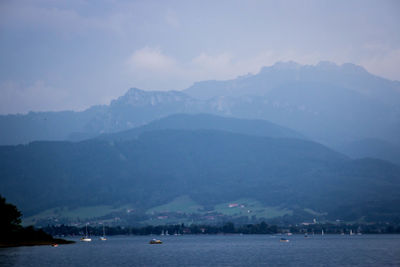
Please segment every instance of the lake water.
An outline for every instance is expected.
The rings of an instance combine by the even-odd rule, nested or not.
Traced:
[[[45,246],[10,248],[0,249],[0,266],[39,266],[43,267],[60,266],[157,266],[275,266],[400,266],[400,235],[371,235],[351,236],[331,235],[304,237],[299,235],[289,236],[290,242],[285,243],[279,241],[281,236],[261,235],[185,235],[183,236],[162,236],[164,243],[160,245],[151,245],[147,243],[152,237],[147,236],[109,237],[107,241],[101,241],[95,238],[89,243],[80,242],[70,245],[61,245],[57,247]]]

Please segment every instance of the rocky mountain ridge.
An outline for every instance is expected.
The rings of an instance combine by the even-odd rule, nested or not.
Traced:
[[[110,105],[92,107],[82,112],[47,112],[0,116],[0,144],[4,145],[26,143],[37,140],[67,140],[78,141],[94,137],[101,134],[127,130],[176,113],[194,114],[199,113],[206,113],[248,119],[263,119],[296,130],[309,138],[338,149],[344,145],[366,139],[374,139],[400,146],[400,82],[384,79],[371,74],[361,67],[353,64],[344,64],[340,66],[329,62],[322,62],[314,66],[302,65],[293,62],[281,63],[262,68],[258,74],[239,77],[229,81],[207,81],[196,83],[191,87],[183,91],[145,91],[135,88],[130,89],[126,94],[112,101]]]

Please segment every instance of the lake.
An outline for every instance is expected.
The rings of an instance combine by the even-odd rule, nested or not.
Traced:
[[[94,266],[98,267],[107,266],[245,266],[388,266],[400,266],[400,235],[363,235],[359,236],[325,235],[317,235],[306,238],[300,235],[287,237],[291,242],[279,242],[281,236],[263,235],[184,235],[182,236],[168,236],[156,237],[161,239],[165,242],[160,245],[151,245],[147,242],[153,237],[147,236],[110,236],[107,241],[100,241],[96,236],[91,243],[78,242],[71,245],[61,245],[57,247],[45,246],[9,248],[0,249],[0,266]]]

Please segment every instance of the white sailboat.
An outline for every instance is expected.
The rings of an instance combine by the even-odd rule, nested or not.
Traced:
[[[322,228],[321,235],[324,235],[324,230]]]
[[[103,223],[103,236],[100,237],[100,240],[105,241],[108,239],[105,237],[105,227]]]
[[[85,236],[81,238],[81,241],[86,242],[90,242],[93,240],[88,236],[87,223],[86,225],[86,231]]]

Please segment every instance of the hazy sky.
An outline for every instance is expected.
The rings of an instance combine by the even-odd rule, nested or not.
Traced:
[[[278,61],[292,60],[304,64],[314,64],[324,59],[340,64],[349,62],[361,65],[372,73],[394,80],[400,80],[400,1],[330,1],[214,1],[136,1],[34,0],[30,1],[0,0],[0,114],[34,111],[74,109],[79,111],[93,104],[107,104],[110,100],[123,94],[132,87],[150,90],[179,90],[189,87],[193,82],[208,79],[227,79],[249,73],[257,73],[261,66],[269,66]]]

